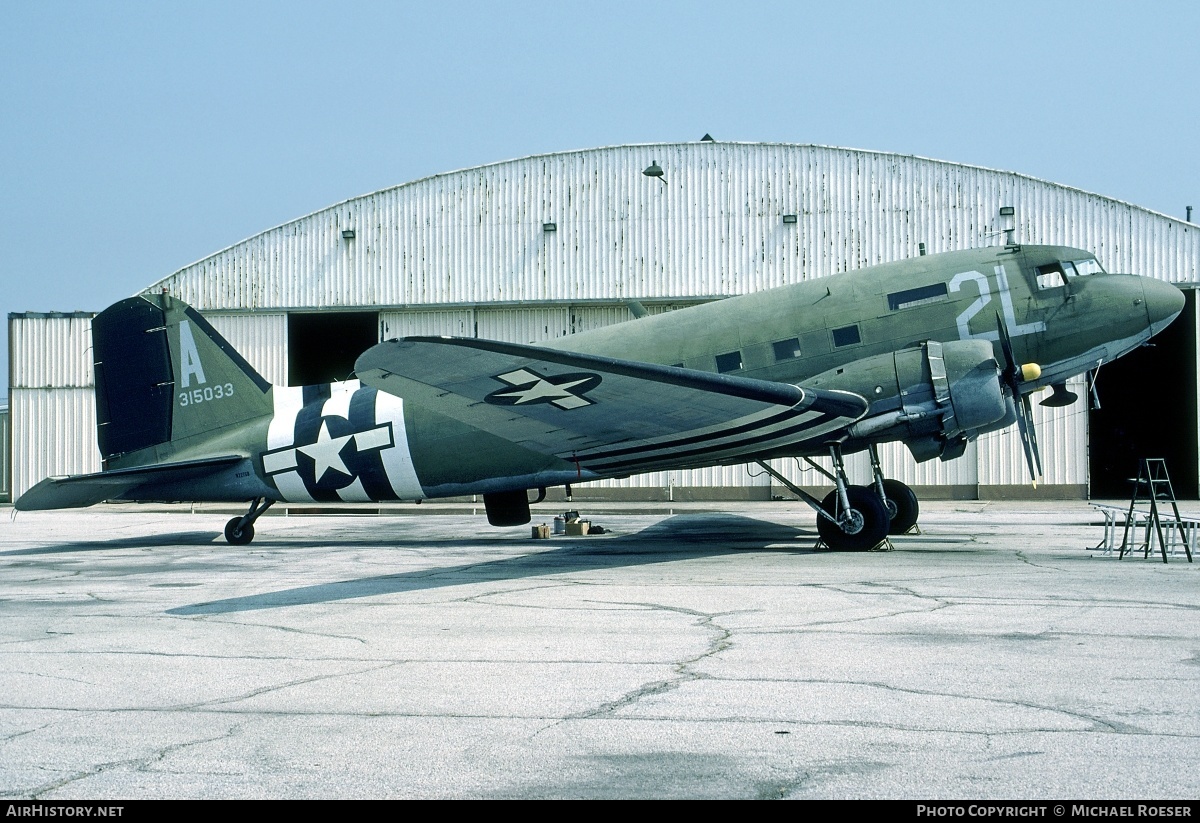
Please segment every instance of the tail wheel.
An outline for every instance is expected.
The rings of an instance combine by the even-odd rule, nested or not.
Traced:
[[[910,487],[900,481],[886,478],[883,482],[883,488],[887,501],[887,508],[892,516],[887,534],[896,535],[907,533],[916,523],[919,515],[919,506],[917,497]]]
[[[840,518],[841,525],[819,516],[817,520],[818,531],[824,543],[834,550],[845,551],[864,551],[874,548],[886,538],[891,519],[883,502],[872,489],[854,485],[846,487],[851,510],[847,512],[840,512],[837,490],[833,490],[822,502],[822,509],[835,518]]]
[[[245,545],[250,543],[253,539],[255,531],[252,524],[248,524],[239,528],[239,524],[243,519],[240,517],[233,517],[226,525],[224,531],[225,538],[229,544],[236,545]]]

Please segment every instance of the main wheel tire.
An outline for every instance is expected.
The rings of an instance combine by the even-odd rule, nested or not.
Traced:
[[[888,510],[874,490],[865,487],[852,485],[847,487],[847,494],[851,508],[848,529],[844,529],[836,523],[818,515],[817,521],[818,531],[823,541],[832,549],[842,551],[864,551],[874,548],[886,538],[890,521]],[[837,491],[833,490],[822,502],[823,510],[836,518],[839,508]]]
[[[225,537],[228,543],[234,545],[245,545],[250,543],[253,539],[255,532],[252,524],[247,524],[239,529],[240,517],[234,517],[226,524],[224,532]]]
[[[890,511],[894,507],[888,532],[892,536],[906,533],[915,525],[919,516],[919,505],[917,497],[910,487],[900,481],[886,478],[883,482],[883,489],[889,503],[887,507]]]

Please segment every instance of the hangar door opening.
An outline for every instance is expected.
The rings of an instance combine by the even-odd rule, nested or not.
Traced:
[[[1092,497],[1129,500],[1134,490],[1131,479],[1136,477],[1141,458],[1164,458],[1177,498],[1196,499],[1200,494],[1198,474],[1197,349],[1196,290],[1187,289],[1184,311],[1170,326],[1144,346],[1100,368],[1096,383],[1102,408],[1089,413],[1089,466]]]
[[[377,312],[321,312],[288,314],[288,384],[292,386],[312,385],[347,380],[352,374],[355,361],[362,352],[379,342],[379,320]]]

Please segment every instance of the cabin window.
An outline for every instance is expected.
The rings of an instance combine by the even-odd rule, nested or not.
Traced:
[[[716,361],[717,371],[721,373],[726,373],[736,371],[742,369],[742,356],[740,350],[728,353],[722,354],[716,356]]]
[[[1037,287],[1041,290],[1063,287],[1065,283],[1066,272],[1062,263],[1056,262],[1037,267]],[[1073,265],[1070,270],[1070,275],[1075,274]]]
[[[852,325],[832,330],[833,343],[835,347],[839,347],[861,343],[861,339],[858,325]]]
[[[799,342],[797,338],[792,338],[786,340],[778,341],[773,343],[774,356],[776,361],[782,361],[792,359],[800,356],[801,352]]]
[[[894,293],[888,295],[889,308],[893,311],[932,303],[941,302],[949,298],[946,283],[938,283],[933,285],[910,289]]]

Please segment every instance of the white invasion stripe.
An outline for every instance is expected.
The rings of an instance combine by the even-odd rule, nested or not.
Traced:
[[[322,410],[323,416],[333,416],[348,419],[350,405],[353,395],[360,387],[360,380],[351,380],[338,383],[330,384],[331,395],[326,401]]]
[[[315,502],[297,472],[293,471],[275,475],[271,478],[286,502],[304,502],[308,503]]]
[[[739,440],[706,445],[702,453],[696,454],[689,446],[681,446],[676,449],[657,448],[650,452],[599,459],[589,462],[589,468],[599,472],[614,471],[640,473],[662,468],[697,467],[732,463],[750,458],[754,455],[782,449],[800,448],[803,452],[813,448],[811,444],[822,441],[826,436],[843,428],[853,422],[853,418],[837,417],[823,424],[801,432],[779,433],[766,440],[749,445]],[[800,417],[786,422],[787,426],[795,423],[798,418],[806,422],[820,416],[820,413],[806,413]],[[760,432],[743,433],[740,438],[759,434]],[[689,454],[681,458],[680,453]]]
[[[819,413],[809,410],[807,406],[796,405],[796,406],[773,405],[756,412],[733,419],[690,430],[686,432],[678,432],[660,437],[639,441],[646,445],[673,440],[680,437],[694,437],[723,432],[739,427],[757,424],[764,429],[767,421],[791,410],[795,415],[787,417],[783,422],[787,424],[792,424],[799,420],[806,420]],[[810,415],[802,418],[800,414]],[[595,447],[599,450],[603,447]]]
[[[381,424],[391,421],[394,441],[394,447],[384,449],[380,452],[386,474],[394,492],[400,500],[409,500],[420,499],[426,496],[418,480],[408,444],[403,414],[403,401],[398,397],[383,391],[378,391],[376,402],[376,423]]]
[[[751,449],[731,444],[714,448],[701,454],[681,459],[669,452],[613,466],[600,463],[593,465],[592,469],[602,475],[614,471],[622,475],[661,470],[705,468],[710,466],[730,465],[752,459],[756,456],[786,449],[793,454],[819,456],[827,453],[823,444],[826,437],[837,432],[838,426],[832,425],[815,428],[805,433],[805,437],[797,439],[794,435],[757,444]],[[843,418],[842,427],[850,422],[848,418]]]
[[[625,454],[595,458],[595,463],[603,464],[614,460],[653,459],[667,457],[679,450],[689,450],[703,446],[715,452],[741,448],[741,442],[748,438],[776,432],[782,429],[803,425],[822,416],[821,412],[810,410],[780,421],[732,434],[713,437],[702,443],[680,444],[678,440],[704,436],[699,432],[714,433],[719,430],[712,427],[706,429],[678,433],[663,437],[631,444],[627,443],[621,444],[621,448],[635,448],[639,450]],[[731,429],[743,425],[744,418],[728,422],[722,429]],[[801,432],[803,440],[809,439],[814,431],[824,431],[827,426]],[[836,418],[832,426],[843,425],[845,418]],[[797,437],[797,433],[779,436],[785,440]],[[751,449],[743,449],[748,452],[760,450],[761,446],[756,445]],[[597,447],[594,451],[602,453],[606,451],[606,447]],[[591,459],[585,454],[580,457],[585,461]]]
[[[296,418],[303,405],[303,389],[299,387],[286,387],[277,385],[272,387],[274,410],[274,415],[269,425],[267,440],[267,449],[272,450],[294,445],[295,425]]]
[[[346,502],[371,502],[371,498],[364,489],[360,478],[356,477],[351,484],[336,491],[340,499]]]

